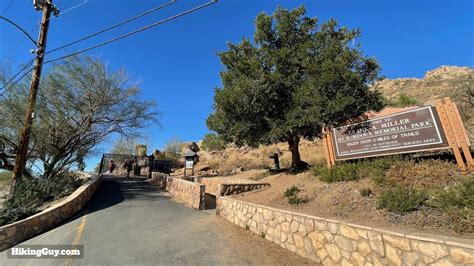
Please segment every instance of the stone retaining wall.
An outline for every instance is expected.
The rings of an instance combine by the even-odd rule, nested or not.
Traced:
[[[469,264],[474,265],[474,241],[469,239],[454,238],[434,235],[429,235],[411,232],[399,232],[370,227],[280,210],[264,206],[244,202],[221,196],[217,201],[217,214],[237,225],[258,234],[288,250],[319,263],[326,265],[332,265],[336,264],[347,265],[423,265],[431,264],[436,265],[462,265]]]
[[[170,177],[159,173],[152,173],[152,177],[155,182],[160,186],[165,189],[179,201],[181,201],[185,203],[193,208],[200,210],[205,210],[205,185],[182,179]]]
[[[86,182],[73,193],[64,200],[57,204],[46,209],[39,213],[19,221],[0,227],[0,251],[4,251],[10,247],[15,245],[52,228],[59,223],[70,217],[82,209],[96,191],[100,184],[101,178],[99,177],[94,177],[94,178]]]
[[[246,192],[264,188],[269,187],[270,187],[270,184],[266,183],[243,183],[241,184],[222,184],[221,186],[221,190],[220,195],[222,196],[240,194]]]
[[[192,179],[195,182],[200,183],[205,185],[205,192],[214,196],[219,197],[221,196],[237,194],[262,188],[271,186],[267,183],[259,183],[254,181],[242,179],[234,178],[212,178],[200,177],[196,177]]]

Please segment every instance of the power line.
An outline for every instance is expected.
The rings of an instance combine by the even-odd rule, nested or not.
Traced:
[[[14,1],[15,0],[11,0],[10,2],[3,10],[0,14],[1,15],[2,15],[10,8]]]
[[[87,1],[89,0],[84,0],[83,2],[76,5],[70,8],[68,8],[61,12],[59,15],[60,16],[79,7],[89,2]],[[72,1],[70,1],[67,6],[68,7],[70,6],[71,2]]]
[[[9,58],[12,53],[23,43],[25,39],[20,40],[6,55],[0,60],[0,63],[4,62],[7,58]]]
[[[0,58],[0,63],[4,62],[7,58],[9,58],[12,53],[24,42],[24,39],[22,39],[1,59]],[[62,16],[67,13],[89,2],[87,1],[89,0],[84,0],[83,2],[76,5],[70,8],[68,8],[59,14]],[[40,26],[41,20],[40,21],[28,32],[32,32],[35,30]],[[67,6],[70,6],[72,0],[70,0]]]
[[[30,69],[25,73],[17,80],[12,84],[10,85],[10,83],[19,75],[26,69],[32,65],[34,61],[34,59],[32,59],[24,66],[11,78],[6,82],[2,88],[2,90],[5,89],[5,92],[4,92],[1,94],[0,95],[2,95],[8,90],[10,89],[32,70],[33,69]],[[9,85],[11,86],[8,89],[7,86]]]
[[[71,5],[73,1],[74,0],[69,0],[67,4],[66,4],[64,8],[68,8],[70,5],[71,7]],[[88,0],[86,0],[86,1],[87,1]]]
[[[46,54],[51,53],[64,48],[78,43],[108,31],[118,27],[125,24],[142,17],[157,11],[170,5],[176,3],[177,0],[173,0],[169,2],[149,10],[139,14],[126,20],[99,31],[84,37],[72,42],[53,49],[46,52]]]
[[[61,60],[83,53],[97,48],[130,36],[140,32],[162,24],[193,12],[211,5],[218,2],[217,0],[213,0],[204,4],[188,10],[162,20],[143,27],[133,31],[117,37],[82,50],[63,56],[43,62],[41,65]],[[13,87],[16,84],[30,72],[35,68],[31,68],[12,84],[9,89]],[[3,86],[2,90],[17,76],[27,67],[23,67],[21,71],[16,74],[7,84]],[[29,67],[33,61],[33,60],[29,62]],[[2,96],[5,92],[1,94]]]
[[[139,18],[147,15],[157,11],[174,3],[178,0],[174,0],[169,2],[137,15],[124,21],[92,34],[70,43],[63,45],[52,50],[46,52],[46,54],[59,50],[72,45],[88,39],[113,29],[130,22]],[[22,44],[23,40],[22,40],[11,50],[10,50],[6,56],[0,60],[2,62],[11,55],[11,54],[18,46]],[[78,7],[87,3],[89,0],[85,0],[85,1],[74,6],[68,9],[61,13],[61,15]],[[10,82],[26,68],[22,68],[8,83],[4,85],[2,89],[6,87],[8,84]],[[23,29],[22,31],[31,39],[32,39]],[[32,30],[36,29],[40,25],[36,25]],[[19,28],[19,27],[11,21],[7,19],[11,23],[12,23]],[[70,5],[71,1],[67,4]]]
[[[218,2],[217,0],[213,0],[204,4],[188,10],[162,20],[143,27],[133,31],[111,39],[106,41],[90,47],[70,54],[46,61],[42,64],[45,64],[64,59],[92,50],[108,44],[125,38],[135,34],[154,27],[175,19],[188,14],[209,6]]]
[[[15,117],[15,118],[20,124],[22,121],[21,117],[17,114],[15,108],[10,104],[9,100],[5,95],[8,91],[9,90],[13,88],[17,83],[33,70],[33,68],[31,68],[21,76],[12,84],[11,84],[9,88],[5,89],[0,95],[6,101],[4,101],[8,106],[12,112],[12,113]],[[9,80],[2,89],[6,87],[8,84],[10,82],[17,76],[25,69],[32,64],[34,60],[31,60],[28,64],[23,67],[21,71],[20,71]]]
[[[17,24],[11,20],[3,16],[0,16],[0,19],[2,19],[8,22],[13,25],[18,29],[24,33],[35,45],[36,46],[38,46],[38,43],[27,33],[29,32],[27,32]]]
[[[38,43],[20,26],[16,23],[6,17],[0,16],[0,19],[2,19],[11,24],[21,31],[24,34],[34,43],[36,47],[38,47]],[[7,82],[6,83],[2,88],[3,89],[14,79],[33,63],[34,60],[31,60]],[[6,56],[2,58],[1,62],[2,62],[7,58],[8,58],[13,51],[24,41],[22,39],[13,49],[8,52]],[[3,92],[2,95],[4,94]]]

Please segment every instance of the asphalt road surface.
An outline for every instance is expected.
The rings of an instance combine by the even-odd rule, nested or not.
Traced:
[[[211,211],[198,211],[176,202],[165,192],[142,180],[131,180],[118,179],[114,180],[104,180],[94,196],[81,212],[53,230],[46,232],[20,244],[21,245],[84,245],[84,257],[77,259],[68,258],[54,259],[39,259],[35,258],[15,259],[7,258],[5,251],[0,254],[0,265],[174,265],[178,264],[203,265],[263,265],[295,265],[306,264],[310,262],[273,244],[257,235],[231,224]]]

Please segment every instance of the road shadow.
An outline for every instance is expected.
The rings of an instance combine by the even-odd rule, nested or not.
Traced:
[[[21,242],[23,242],[33,238],[38,237],[49,232],[51,230],[68,224],[82,218],[85,215],[89,214],[109,208],[126,201],[150,202],[151,203],[160,200],[170,200],[169,196],[163,193],[163,190],[147,182],[145,178],[121,178],[107,177],[102,179],[99,187],[86,205],[79,211],[75,214],[61,222],[53,226],[44,232],[33,236]]]
[[[206,193],[205,194],[205,209],[207,210],[211,210],[216,209],[216,196]]]
[[[75,214],[61,222],[58,223],[52,226],[48,229],[41,233],[32,236],[13,246],[15,246],[31,239],[33,239],[47,233],[52,230],[59,227],[66,225],[76,220],[81,218],[85,215],[94,212],[102,210],[118,204],[124,200],[124,198],[120,190],[120,186],[118,184],[115,180],[102,180],[100,185],[94,194],[86,205],[79,211]]]
[[[89,201],[83,208],[83,210],[87,210],[88,213],[91,213],[105,209],[120,203],[124,200],[124,198],[121,192],[120,187],[116,180],[112,179],[103,179],[99,187]]]
[[[111,207],[120,203],[124,201],[124,198],[120,190],[120,187],[117,182],[113,179],[103,179],[100,184],[98,188],[89,201],[82,209],[72,216],[64,221],[53,227],[59,227],[80,218],[85,215]]]

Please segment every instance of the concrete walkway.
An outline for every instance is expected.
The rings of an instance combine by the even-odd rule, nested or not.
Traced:
[[[77,215],[59,227],[22,243],[30,245],[43,245],[48,244],[61,245],[84,244],[84,259],[6,259],[6,252],[0,253],[0,265],[162,265],[191,264],[210,265],[225,264],[254,265],[258,264],[285,265],[306,264],[310,262],[282,249],[258,236],[231,224],[212,213],[194,210],[172,200],[168,194],[142,180],[105,180],[87,206]]]

